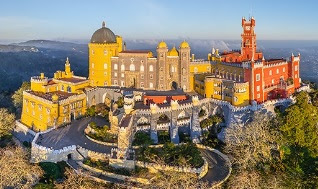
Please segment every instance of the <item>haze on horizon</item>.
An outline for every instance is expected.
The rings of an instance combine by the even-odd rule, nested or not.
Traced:
[[[256,30],[258,39],[263,40],[318,40],[318,24],[316,24],[318,17],[318,13],[316,9],[318,2],[313,0],[308,0],[301,3],[284,0],[277,1],[273,0],[263,1],[243,0],[239,1],[235,0],[222,1],[208,0],[197,1],[141,0],[130,1],[126,0],[114,0],[104,1],[100,0],[88,1],[83,0],[71,1],[56,0],[52,1],[31,0],[27,1],[11,0],[2,3],[0,9],[0,42],[12,42],[29,40],[34,39],[44,39],[66,41],[88,41],[95,30],[101,27],[102,21],[106,21],[106,24],[115,34],[123,36],[124,39],[220,39],[224,40],[229,39],[239,40],[241,32],[241,19],[244,15],[247,18],[252,15],[256,20]]]

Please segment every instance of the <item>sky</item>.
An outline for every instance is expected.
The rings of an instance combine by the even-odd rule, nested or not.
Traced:
[[[95,30],[100,29],[102,21],[106,21],[106,26],[112,30],[116,35],[120,35],[125,39],[214,39],[231,40],[240,39],[241,29],[241,18],[253,15],[256,20],[256,26],[257,38],[263,40],[318,40],[318,0],[304,0],[300,1],[284,0],[173,0],[1,0],[0,7],[0,41],[14,42],[35,39],[43,39],[67,41],[89,40]]]

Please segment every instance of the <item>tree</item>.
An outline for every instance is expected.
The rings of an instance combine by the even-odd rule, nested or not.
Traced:
[[[150,137],[148,133],[140,131],[141,132],[136,132],[134,138],[133,145],[139,145],[148,146],[152,144],[153,142],[153,141]]]
[[[309,103],[309,95],[305,92],[300,92],[296,97],[296,103],[286,109],[282,122],[282,126],[280,128],[283,134],[285,142],[288,146],[293,146],[291,145],[298,146],[307,148],[314,156],[318,156],[318,108]]]
[[[226,129],[225,134],[226,139],[225,140],[226,143],[225,150],[229,154],[231,158],[233,163],[240,167],[241,169],[245,169],[249,167],[254,167],[260,163],[264,164],[269,162],[272,158],[273,152],[278,152],[278,148],[277,141],[279,137],[279,133],[272,127],[273,123],[270,117],[260,113],[256,113],[253,118],[253,121],[249,123],[243,127],[239,126],[233,126]]]
[[[9,147],[0,149],[0,188],[29,188],[42,176],[43,172],[39,166],[35,165],[29,163],[29,157],[27,153],[23,149],[19,147]]]
[[[15,115],[11,113],[6,109],[4,108],[0,108],[0,138],[6,135],[9,135],[14,127],[15,125]]]
[[[23,91],[27,90],[31,88],[31,86],[30,82],[23,82],[20,88],[16,91],[14,93],[12,96],[12,99],[13,103],[17,110],[21,110],[21,109],[23,102]]]

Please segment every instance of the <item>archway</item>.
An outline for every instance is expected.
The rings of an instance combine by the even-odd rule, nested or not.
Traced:
[[[171,89],[174,90],[178,89],[178,85],[177,82],[173,81],[171,83]]]

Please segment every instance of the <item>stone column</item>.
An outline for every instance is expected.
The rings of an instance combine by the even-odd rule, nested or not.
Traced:
[[[201,130],[199,118],[200,107],[199,104],[199,100],[197,96],[193,96],[195,97],[192,97],[193,107],[192,111],[192,115],[190,125],[191,123],[190,131],[191,141],[192,139],[193,143],[198,143],[200,142]]]
[[[156,144],[158,143],[158,139],[157,126],[157,121],[156,117],[158,116],[156,116],[153,114],[152,114],[150,122],[150,136],[154,143]]]
[[[170,130],[170,136],[171,142],[175,144],[179,144],[179,136],[178,131],[177,120],[178,112],[174,110],[172,110],[171,115]]]
[[[177,110],[179,106],[178,101],[176,100],[172,100],[171,103],[171,114],[170,127],[169,131],[170,129],[170,134],[171,142],[175,143],[173,144],[178,144],[179,142],[178,128],[177,124],[177,120],[178,114]]]

